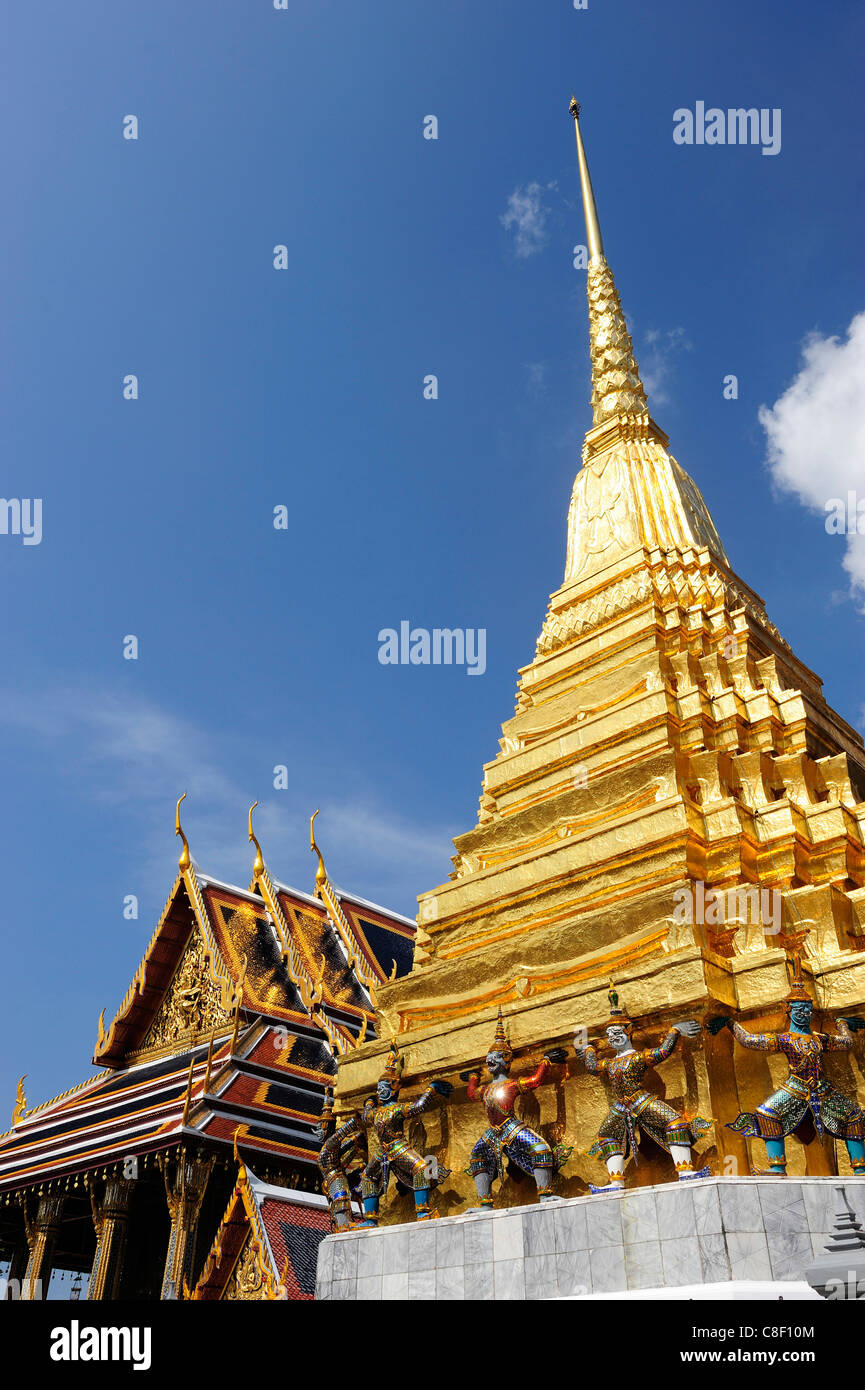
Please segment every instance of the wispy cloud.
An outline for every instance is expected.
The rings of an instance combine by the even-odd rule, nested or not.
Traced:
[[[518,187],[510,194],[505,212],[500,215],[500,224],[513,235],[515,255],[521,259],[528,258],[542,250],[549,238],[547,227],[549,209],[544,200],[545,193],[557,188],[555,181],[543,185],[534,181],[523,187]]]
[[[526,393],[531,400],[536,401],[542,400],[549,396],[550,390],[548,379],[549,372],[548,363],[543,361],[523,363],[526,374],[526,381],[525,385]]]
[[[320,838],[335,880],[354,891],[410,914],[416,894],[440,881],[449,869],[451,830],[406,820],[382,806],[374,793],[352,799],[322,785],[317,768],[290,768],[291,790],[275,792],[269,777],[262,788],[260,768],[271,770],[260,748],[233,749],[233,753],[258,772],[239,779],[226,768],[213,735],[146,698],[125,696],[112,691],[70,687],[50,692],[0,695],[0,726],[50,747],[59,774],[76,778],[76,796],[103,808],[106,819],[122,816],[129,827],[130,856],[137,855],[141,875],[161,881],[171,870],[174,801],[185,790],[184,822],[193,854],[205,872],[242,885],[249,882],[252,854],[246,839],[246,815],[252,800],[261,798],[254,823],[273,874],[309,891],[313,877],[308,848],[308,816],[321,803]]]
[[[640,374],[650,405],[663,405],[670,401],[669,387],[675,375],[678,358],[681,354],[692,350],[692,343],[688,340],[686,330],[680,326],[664,331],[649,328],[644,335],[645,348],[639,354]]]
[[[844,338],[810,333],[802,343],[802,367],[790,385],[770,408],[762,404],[758,416],[767,436],[767,464],[773,480],[781,490],[794,494],[802,504],[826,517],[827,504],[836,498],[846,506],[850,492],[858,502],[865,496],[865,311],[852,318]],[[865,612],[865,536],[854,529],[853,533],[842,530],[844,543],[843,566],[849,577],[851,594]]]

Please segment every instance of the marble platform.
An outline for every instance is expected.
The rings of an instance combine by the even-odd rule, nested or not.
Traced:
[[[315,1298],[347,1300],[506,1300],[543,1299],[743,1281],[801,1281],[806,1267],[830,1239],[834,1216],[834,1178],[707,1178],[496,1211],[330,1235],[319,1244]],[[843,1179],[848,1198],[859,1219],[865,1222],[865,1178]]]

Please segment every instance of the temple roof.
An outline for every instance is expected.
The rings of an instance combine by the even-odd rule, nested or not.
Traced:
[[[31,1184],[49,1175],[53,1178],[107,1165],[129,1155],[155,1151],[175,1143],[182,1125],[187,1089],[201,1086],[207,1066],[207,1043],[195,1050],[165,1057],[119,1072],[106,1072],[20,1119],[12,1130],[0,1138],[0,1191]],[[225,1055],[224,1045],[216,1056]]]
[[[191,858],[182,867],[143,958],[124,999],[106,1031],[101,1027],[93,1061],[110,1066],[121,1065],[141,1049],[196,929],[201,934],[202,982],[208,985],[213,1022],[221,1012],[226,1018],[237,1008],[294,1024],[314,1019],[339,1051],[374,1024],[374,985],[409,972],[412,963],[414,922],[336,887],[325,877],[320,898],[271,879],[259,852],[252,887],[246,890],[202,872]]]
[[[283,1036],[270,1024],[258,1018],[241,1033],[210,1041],[204,1037],[195,1048],[162,1056],[119,1070],[110,1070],[22,1118],[9,1133],[0,1137],[0,1191],[101,1168],[132,1156],[142,1157],[195,1137],[213,1144],[232,1147],[236,1139],[245,1147],[272,1158],[313,1163],[319,1147],[314,1131],[320,1116],[324,1088],[332,1083],[336,1067],[326,1042],[312,1029]]]
[[[230,1296],[310,1300],[314,1295],[318,1245],[331,1228],[326,1197],[321,1195],[267,1184],[259,1180],[250,1167],[241,1161],[234,1188],[195,1288],[189,1295],[194,1301],[213,1301],[223,1298],[235,1279]],[[241,1253],[247,1251],[245,1282],[237,1277]]]
[[[100,1017],[94,1060],[107,1070],[29,1112],[21,1089],[12,1130],[0,1137],[0,1191],[108,1165],[129,1156],[149,1154],[193,1135],[219,1145],[239,1142],[261,1155],[312,1163],[319,1147],[315,1134],[325,1088],[332,1084],[338,1055],[374,1033],[376,984],[411,969],[414,922],[335,887],[320,864],[315,896],[271,879],[250,826],[257,852],[251,888],[242,888],[199,870],[180,827],[178,802],[177,828],[184,841],[178,874],[132,982],[107,1028]]]

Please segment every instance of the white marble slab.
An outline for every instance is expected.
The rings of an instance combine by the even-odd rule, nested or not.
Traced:
[[[769,1177],[709,1178],[507,1209],[377,1229],[359,1229],[326,1237],[319,1247],[316,1297],[322,1300],[537,1301],[594,1296],[654,1296],[659,1287],[683,1298],[687,1289],[749,1282],[796,1285],[813,1256],[822,1254],[833,1220],[835,1178],[781,1178]],[[843,1179],[848,1198],[861,1220],[865,1221],[865,1179]]]

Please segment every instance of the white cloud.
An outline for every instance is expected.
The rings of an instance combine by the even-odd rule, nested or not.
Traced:
[[[806,506],[827,518],[827,504],[837,498],[846,506],[848,493],[854,493],[859,502],[865,499],[865,312],[853,316],[845,338],[810,333],[802,343],[802,369],[772,407],[760,406],[759,419],[767,435],[767,459],[772,478],[781,489],[795,495]],[[865,612],[865,534],[844,534],[845,550],[842,563],[850,578],[850,591]]]
[[[506,210],[499,219],[505,230],[513,232],[515,254],[520,258],[527,258],[543,249],[548,240],[547,223],[549,211],[543,200],[544,192],[557,188],[554,181],[544,186],[534,181],[522,188],[517,188],[510,194]]]
[[[529,398],[534,401],[539,401],[549,396],[550,392],[548,381],[548,364],[543,361],[523,363],[526,374],[525,390]]]
[[[681,352],[693,350],[683,327],[679,326],[663,332],[656,329],[648,329],[644,336],[646,347],[639,355],[640,375],[651,407],[668,403],[670,399],[668,387],[675,372],[676,360]]]

